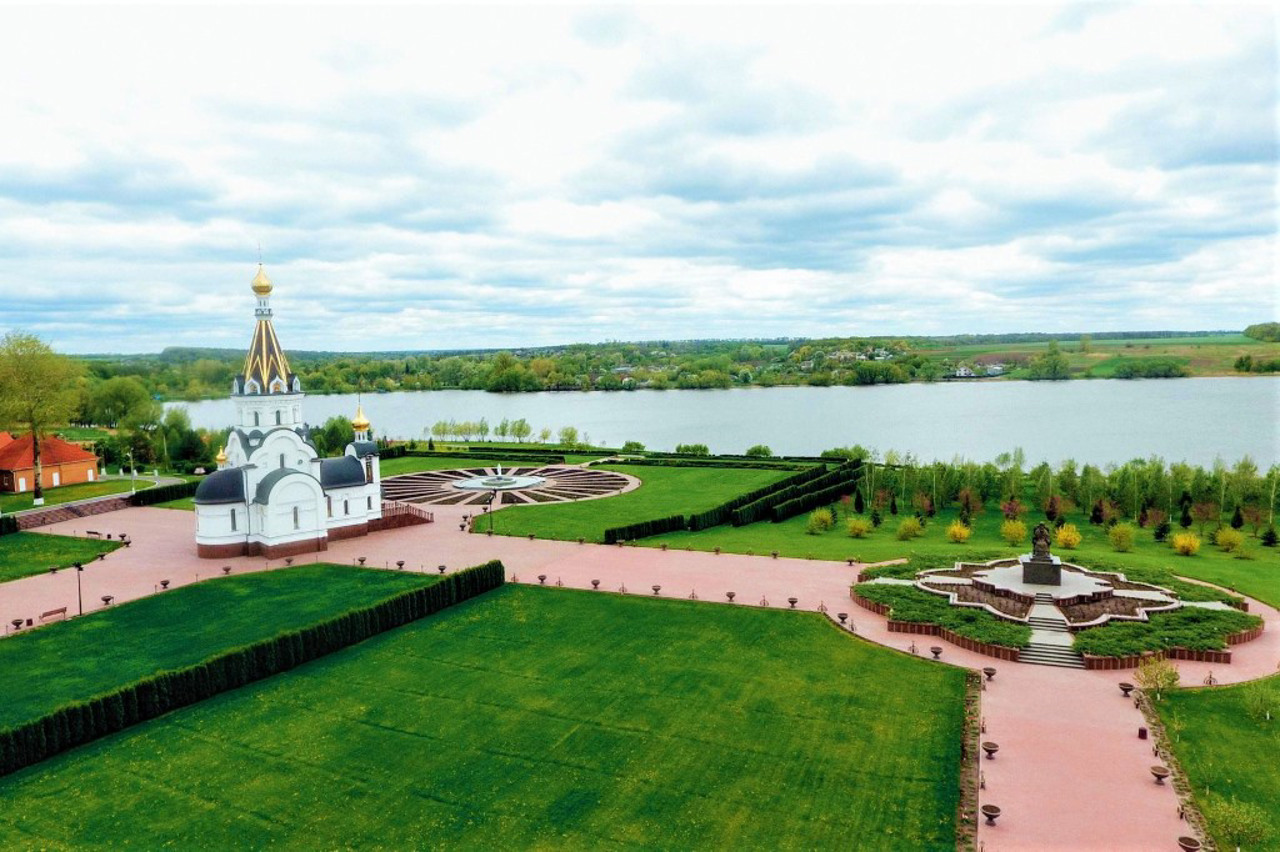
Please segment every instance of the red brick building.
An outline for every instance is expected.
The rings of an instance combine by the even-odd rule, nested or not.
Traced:
[[[56,437],[47,437],[41,441],[42,487],[47,488],[96,481],[99,459],[94,454]],[[15,439],[7,432],[0,432],[0,492],[28,492],[34,489],[34,466],[32,437],[28,435]]]

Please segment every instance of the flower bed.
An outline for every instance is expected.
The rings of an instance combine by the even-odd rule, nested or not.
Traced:
[[[1251,635],[1254,639],[1261,631],[1263,623],[1258,617],[1233,610],[1212,610],[1195,607],[1184,607],[1174,611],[1152,614],[1148,622],[1115,622],[1081,631],[1075,635],[1075,649],[1083,654],[1097,657],[1136,658],[1148,652],[1226,652],[1228,657],[1221,662],[1229,662],[1228,644],[1233,644],[1233,634]]]
[[[950,606],[946,598],[910,586],[862,583],[853,587],[852,593],[855,600],[865,599],[888,608],[886,613],[891,621],[935,626],[949,631],[953,634],[982,644],[1014,648],[1026,647],[1030,643],[1031,631],[1027,626],[1005,621],[979,608]]]

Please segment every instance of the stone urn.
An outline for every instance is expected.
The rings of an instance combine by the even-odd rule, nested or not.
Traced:
[[[993,667],[985,667],[981,670],[985,676],[987,681],[993,680],[997,672],[997,669]]]
[[[729,602],[732,603],[734,600],[736,593],[732,591],[728,591],[726,595]]]
[[[592,579],[591,582],[593,589],[598,589],[600,584],[600,579]]]
[[[160,581],[160,585],[162,589],[167,589],[170,584],[170,580],[165,579]]]
[[[1127,699],[1135,688],[1134,684],[1126,682],[1120,682],[1118,685],[1124,697]]]
[[[998,752],[999,748],[998,744],[992,741],[986,741],[981,743],[981,749],[985,752],[988,759],[994,759],[995,754]]]
[[[1182,836],[1177,839],[1178,847],[1185,852],[1198,852],[1202,847],[1201,842],[1196,838],[1188,836]]]
[[[848,613],[841,612],[836,614],[842,626],[846,623],[848,617]]]
[[[656,584],[651,587],[654,595],[656,596],[660,594],[661,586]]]
[[[987,825],[995,825],[997,819],[1001,814],[1001,810],[997,805],[988,804],[981,806],[980,810],[987,821]]]
[[[1157,785],[1163,785],[1166,778],[1171,774],[1169,769],[1167,767],[1160,765],[1150,766],[1150,771]]]
[[[940,656],[943,650],[941,646],[932,646],[930,649],[934,659],[936,660],[940,659]]]
[[[791,609],[794,609],[798,602],[798,598],[794,597],[789,597],[788,600]]]
[[[540,584],[545,584],[546,575],[541,573],[538,577]]]
[[[403,570],[405,564],[405,560],[397,560],[396,564],[398,569],[399,570]]]

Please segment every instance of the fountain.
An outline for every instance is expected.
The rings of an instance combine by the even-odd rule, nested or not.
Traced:
[[[501,465],[498,465],[496,473],[491,475],[474,477],[453,483],[455,488],[474,491],[507,491],[537,487],[546,483],[546,478],[537,476],[523,476],[504,474]]]

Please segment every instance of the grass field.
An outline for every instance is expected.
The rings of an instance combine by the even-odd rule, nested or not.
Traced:
[[[210,579],[0,641],[0,671],[4,671],[5,699],[0,705],[0,728],[43,714],[71,700],[84,699],[151,673],[197,662],[218,652],[308,624],[361,605],[374,603],[412,586],[435,582],[437,577],[335,565],[309,565],[280,570]],[[64,580],[73,586],[76,580],[68,573]]]
[[[457,457],[403,456],[398,458],[383,460],[380,464],[381,473],[384,478],[408,473],[439,470],[466,469],[480,467],[494,467],[500,464],[505,468],[513,467],[512,461],[503,461],[478,456],[474,459]],[[514,466],[541,466],[534,462],[518,464]]]
[[[1271,720],[1251,718],[1245,706],[1248,690],[1267,690],[1275,707],[1280,704],[1280,675],[1253,684],[1205,689],[1175,690],[1155,705],[1167,727],[1172,721],[1183,728],[1172,746],[1183,768],[1189,776],[1196,800],[1209,817],[1211,830],[1222,849],[1234,849],[1236,844],[1226,836],[1226,825],[1215,816],[1214,804],[1233,798],[1259,807],[1268,815],[1273,830],[1268,842],[1261,844],[1242,844],[1245,849],[1280,849],[1280,713],[1273,710]]]
[[[6,582],[46,572],[52,567],[66,567],[76,562],[87,563],[101,554],[108,553],[121,546],[119,542],[95,540],[26,532],[20,532],[0,537],[0,583]]]
[[[972,538],[962,546],[946,540],[946,527],[958,514],[956,510],[944,510],[928,522],[923,536],[909,541],[897,541],[895,533],[902,516],[886,515],[883,525],[862,540],[849,537],[843,517],[831,531],[816,535],[806,535],[807,514],[776,524],[762,522],[736,528],[726,525],[698,532],[671,533],[640,540],[639,545],[656,546],[667,542],[671,547],[710,550],[718,546],[727,552],[764,554],[776,549],[781,555],[822,559],[856,558],[867,563],[905,557],[915,554],[937,556],[973,551],[989,552],[992,558],[1030,552],[1030,540],[1011,548],[1000,536],[1001,513],[991,506],[974,518]],[[1138,529],[1134,551],[1120,554],[1110,546],[1105,528],[1089,524],[1086,516],[1072,514],[1067,521],[1076,525],[1085,538],[1075,551],[1053,547],[1055,553],[1068,561],[1078,561],[1087,567],[1100,562],[1122,569],[1124,565],[1170,569],[1178,574],[1230,587],[1274,605],[1280,605],[1280,548],[1265,548],[1253,537],[1246,537],[1246,560],[1224,553],[1205,541],[1198,555],[1187,557],[1176,555],[1168,545],[1155,542],[1149,529]],[[1025,520],[1029,532],[1040,519],[1030,514]]]
[[[152,504],[157,508],[161,508],[190,511],[194,511],[194,497],[186,497],[160,503]]]
[[[571,591],[510,586],[269,680],[251,685],[0,779],[0,837],[10,846],[55,848],[83,843],[150,848],[487,848],[596,849],[608,847],[802,849],[849,845],[862,849],[954,850],[964,683],[961,671],[882,650],[835,630],[822,616]]]
[[[619,471],[639,478],[643,482],[639,488],[619,496],[573,503],[510,508],[494,513],[494,532],[509,535],[524,535],[532,533],[541,538],[572,540],[582,537],[589,541],[601,542],[606,528],[678,514],[687,514],[712,508],[738,495],[794,474],[794,470],[757,470],[741,468],[691,468],[629,465],[598,465],[598,469]],[[488,530],[488,517],[476,520],[476,530]]]
[[[122,493],[128,493],[131,489],[130,480],[108,480],[49,488],[44,491],[45,507],[73,501]],[[10,513],[33,508],[33,495],[30,491],[17,494],[6,493],[0,496],[0,512]],[[139,490],[155,485],[155,480],[138,478],[136,485]]]

